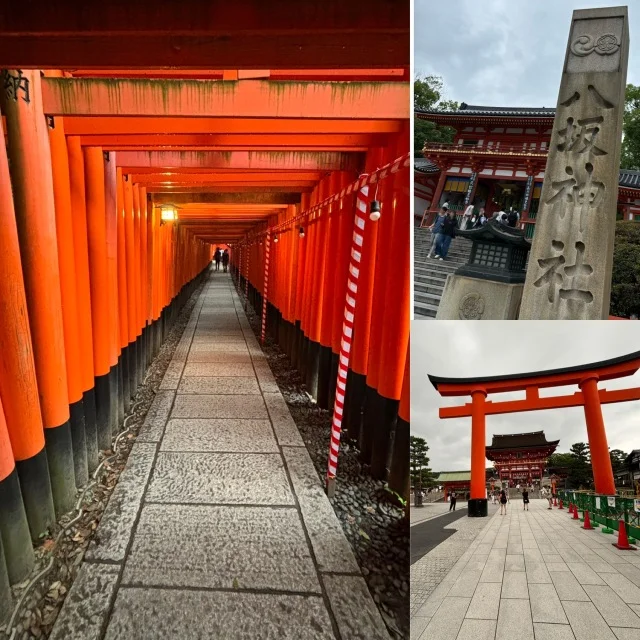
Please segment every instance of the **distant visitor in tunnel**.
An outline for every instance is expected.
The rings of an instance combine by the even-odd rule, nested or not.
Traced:
[[[216,271],[218,271],[220,266],[221,256],[221,250],[217,246],[214,254],[214,258],[216,267]]]
[[[228,249],[225,249],[223,254],[222,255],[222,260],[224,271],[225,272],[227,272],[229,261],[229,254]]]

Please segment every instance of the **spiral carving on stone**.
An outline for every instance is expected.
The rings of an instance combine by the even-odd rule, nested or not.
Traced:
[[[485,309],[485,301],[478,293],[472,292],[463,297],[459,306],[459,318],[463,320],[477,320],[481,319]]]
[[[596,39],[590,35],[582,35],[575,39],[571,46],[571,51],[576,55],[582,57],[586,56],[595,51],[598,55],[610,55],[618,51],[620,46],[616,36],[612,34],[605,34]]]

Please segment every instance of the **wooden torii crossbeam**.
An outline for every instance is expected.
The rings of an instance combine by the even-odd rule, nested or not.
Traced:
[[[598,389],[598,382],[633,375],[640,367],[640,351],[608,360],[589,364],[538,372],[472,378],[428,377],[441,396],[470,396],[472,401],[461,406],[440,408],[439,415],[441,419],[467,417],[472,418],[471,465],[471,479],[469,509],[469,516],[487,516],[487,505],[485,481],[485,452],[486,446],[485,417],[489,415],[582,406],[584,410],[596,492],[605,495],[615,495],[615,487],[601,405],[640,399],[640,387],[618,390]],[[577,384],[581,390],[572,394],[553,397],[540,397],[539,389]],[[486,399],[489,394],[519,391],[525,390],[525,399],[494,402]]]

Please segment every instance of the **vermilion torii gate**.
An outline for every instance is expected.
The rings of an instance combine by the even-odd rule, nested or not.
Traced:
[[[482,517],[488,515],[485,480],[485,421],[487,415],[582,406],[584,410],[596,493],[604,495],[615,495],[615,487],[601,405],[640,399],[640,387],[618,390],[598,389],[598,382],[633,375],[640,367],[640,351],[619,357],[595,363],[545,371],[487,377],[457,378],[429,376],[430,380],[441,396],[471,396],[471,402],[461,406],[440,408],[439,415],[441,419],[467,417],[472,418],[470,498],[468,516]],[[540,388],[576,385],[581,389],[570,395],[551,397],[539,397]],[[525,399],[494,402],[486,399],[489,394],[517,391],[525,390]]]

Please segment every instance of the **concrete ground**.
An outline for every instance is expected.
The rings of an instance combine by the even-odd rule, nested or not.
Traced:
[[[256,638],[388,640],[389,636],[285,402],[246,317],[229,275],[212,272],[201,294],[96,533],[50,637],[50,640]]]
[[[426,503],[421,507],[418,508],[411,506],[410,511],[410,526],[413,527],[422,522],[449,512],[450,507],[450,503],[436,502],[432,503]],[[466,510],[467,502],[458,500],[456,506],[456,511],[462,509]]]
[[[452,523],[461,518],[466,518],[468,514],[466,505],[462,508],[440,514],[424,520],[413,525],[411,529],[410,552],[410,562],[412,565],[433,549],[444,541],[450,536],[455,534],[455,530],[448,527]]]
[[[421,603],[412,608],[411,638],[425,640],[567,640],[640,640],[640,551],[621,551],[612,546],[616,536],[581,529],[581,523],[571,519],[566,510],[548,510],[546,500],[532,500],[529,512],[523,512],[521,502],[510,502],[507,516],[502,516],[497,512],[487,520],[470,518],[466,521],[484,521],[485,525],[469,538],[466,550]],[[412,567],[411,592],[420,591],[431,554],[438,555],[438,546]],[[440,546],[449,544],[454,535]]]

